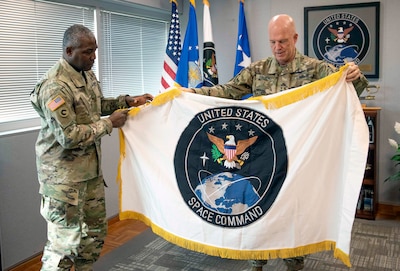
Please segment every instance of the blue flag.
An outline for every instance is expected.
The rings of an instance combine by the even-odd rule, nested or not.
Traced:
[[[234,76],[235,76],[244,68],[248,66],[251,62],[250,49],[247,30],[245,15],[244,8],[244,0],[241,0],[240,3],[239,14],[238,35],[236,51],[236,58],[234,70]]]
[[[179,63],[175,81],[182,87],[202,87],[202,72],[199,65],[199,51],[198,40],[197,21],[195,9],[195,5],[194,0],[190,0],[189,17],[188,24],[186,30],[185,37],[181,53],[181,57]]]

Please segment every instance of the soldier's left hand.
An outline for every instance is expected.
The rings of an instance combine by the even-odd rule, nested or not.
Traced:
[[[136,107],[145,104],[145,103],[153,100],[153,96],[151,94],[147,94],[146,92],[146,94],[135,96],[126,96],[126,100],[127,104],[131,107]]]
[[[346,81],[349,82],[351,82],[357,79],[361,76],[361,72],[358,66],[353,62],[349,62],[348,65],[349,65],[346,77]]]

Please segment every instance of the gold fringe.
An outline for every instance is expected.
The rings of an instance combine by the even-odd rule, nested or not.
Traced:
[[[116,176],[117,183],[121,184],[122,180],[121,171],[121,167],[123,159],[126,157],[125,138],[124,134],[122,130],[123,129],[119,129],[119,138],[120,152],[120,156],[118,164],[117,177]]]
[[[130,109],[128,113],[128,115],[133,117],[134,116],[138,114],[140,112],[141,108],[142,107],[135,107],[131,109]]]
[[[334,253],[334,257],[342,261],[346,266],[351,267],[352,267],[350,260],[349,255],[345,253],[341,250],[337,248],[335,248]]]
[[[173,88],[170,89],[170,90],[157,95],[152,101],[145,104],[144,106],[146,106],[149,104],[153,105],[154,106],[159,106],[164,104],[172,100],[176,97],[180,95],[183,92],[177,87]],[[134,116],[138,114],[141,110],[143,106],[138,106],[140,107],[135,107],[129,110],[128,115],[133,117]]]
[[[119,208],[121,211],[122,207],[122,200],[121,202],[122,196],[122,183],[121,168],[123,159],[126,157],[125,138],[124,134],[122,130],[123,129],[119,129],[119,138],[120,152],[120,156],[119,158],[117,172],[116,181],[119,186]]]
[[[339,68],[339,71],[329,75],[322,79],[312,82],[297,89],[281,95],[271,95],[252,97],[247,100],[257,100],[263,103],[266,109],[277,109],[304,99],[317,93],[322,92],[333,86],[338,82],[342,75],[349,65],[347,64]]]
[[[336,242],[332,241],[325,241],[300,247],[283,249],[269,250],[240,250],[230,249],[212,246],[182,238],[171,233],[152,223],[150,219],[142,214],[130,211],[124,211],[119,214],[120,220],[131,219],[136,219],[142,221],[151,228],[153,232],[168,241],[183,248],[213,256],[239,260],[264,260],[280,258],[287,258],[299,256],[330,250],[334,250],[334,257],[340,259],[346,266],[351,267],[349,255],[336,248]]]
[[[154,106],[159,106],[164,104],[172,100],[176,97],[180,95],[181,95],[182,91],[179,88],[175,87],[176,88],[172,88],[168,91],[162,93],[156,96],[151,103]]]

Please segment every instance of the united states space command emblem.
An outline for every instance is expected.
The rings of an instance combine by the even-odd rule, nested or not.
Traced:
[[[353,14],[345,12],[339,12],[330,15],[323,19],[317,26],[313,35],[313,46],[315,55],[319,59],[323,59],[336,66],[340,66],[348,62],[353,61],[356,65],[363,61],[367,54],[370,46],[370,36],[368,28],[361,18]]]
[[[244,107],[218,107],[205,110],[195,115],[181,135],[177,145],[174,157],[175,174],[181,194],[188,207],[198,216],[205,221],[221,227],[241,227],[251,224],[266,214],[276,198],[285,180],[288,166],[287,150],[282,130],[279,125],[266,115],[258,111]]]

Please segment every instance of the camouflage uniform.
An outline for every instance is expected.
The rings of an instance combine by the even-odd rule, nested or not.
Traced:
[[[41,129],[36,144],[37,168],[40,187],[39,192],[42,196],[41,213],[47,222],[48,228],[48,239],[42,258],[42,270],[69,270],[74,265],[76,271],[92,270],[92,265],[98,258],[103,245],[107,229],[104,188],[104,182],[101,169],[101,137],[112,132],[112,122],[107,118],[100,119],[101,115],[107,115],[119,108],[127,107],[125,96],[121,96],[116,99],[103,99],[99,83],[91,70],[81,73],[75,70],[65,59],[61,58],[40,80],[31,94],[32,105],[41,117]]]
[[[296,50],[296,54],[294,60],[284,66],[280,66],[276,59],[273,57],[254,62],[244,69],[228,82],[222,85],[217,85],[212,87],[192,88],[196,93],[205,95],[239,100],[248,95],[259,96],[272,94],[304,85],[323,78],[337,71],[333,65],[327,63],[301,54]],[[289,271],[294,271],[303,269],[304,265],[304,256],[283,259]],[[367,80],[363,74],[359,79],[352,82],[359,96],[368,84]],[[262,270],[262,266],[268,263],[266,260],[252,260],[250,263],[253,270]]]
[[[253,94],[254,96],[267,95],[301,86],[323,78],[337,71],[334,66],[322,61],[303,55],[296,51],[295,59],[285,66],[280,66],[274,57],[267,58],[253,63],[244,69],[228,82],[225,84],[211,87],[193,88],[196,93],[204,95],[226,98],[235,99],[239,100],[246,95]],[[367,78],[363,76],[353,82],[355,88],[358,94],[362,92],[368,84]]]

